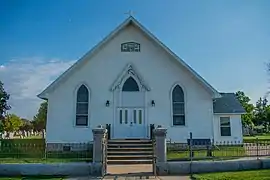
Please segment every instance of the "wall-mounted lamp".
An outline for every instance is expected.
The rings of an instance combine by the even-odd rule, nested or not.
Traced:
[[[110,101],[108,99],[106,102],[106,106],[107,108],[110,104]]]
[[[155,105],[155,101],[153,99],[151,102],[152,107],[156,106]]]

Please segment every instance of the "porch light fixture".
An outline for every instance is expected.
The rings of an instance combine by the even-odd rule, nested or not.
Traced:
[[[155,101],[153,99],[151,102],[152,107],[156,106],[155,105]]]
[[[110,101],[108,99],[106,102],[106,107],[109,107],[110,103]]]

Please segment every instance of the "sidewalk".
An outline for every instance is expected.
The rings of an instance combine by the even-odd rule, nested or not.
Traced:
[[[146,179],[150,179],[155,180],[153,179],[160,180],[190,180],[190,176],[160,176],[154,177],[152,172],[153,172],[152,164],[136,164],[134,165],[108,165],[107,170],[108,175],[104,178],[100,177],[80,177],[68,178],[67,180],[115,180],[133,180]]]
[[[107,176],[103,178],[101,177],[78,177],[68,178],[65,180],[133,180],[146,179],[150,179],[155,180],[153,179],[160,180],[190,180],[190,177],[188,176],[159,176],[155,178],[154,176]]]

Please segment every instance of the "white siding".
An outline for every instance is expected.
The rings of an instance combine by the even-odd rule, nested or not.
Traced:
[[[193,132],[193,138],[213,138],[213,130],[212,123],[213,119],[212,106],[212,100],[208,91],[201,85],[182,67],[170,56],[154,44],[133,26],[129,26],[112,40],[75,72],[64,82],[53,91],[49,96],[48,120],[47,125],[47,142],[84,142],[92,140],[92,132],[91,128],[93,128],[100,124],[113,123],[114,112],[113,97],[113,93],[109,89],[112,84],[123,70],[128,63],[132,63],[139,73],[150,87],[152,91],[147,92],[147,114],[148,124],[156,124],[168,128],[168,132],[167,136],[173,141],[186,141],[189,135],[189,132]],[[90,104],[89,127],[75,127],[75,107],[76,103],[75,89],[82,83],[86,84],[90,90]],[[171,94],[172,88],[176,83],[180,84],[184,91],[186,104],[186,127],[172,127]],[[141,44],[141,52],[133,53],[120,53],[120,44],[128,41],[134,41]],[[111,103],[110,107],[104,106],[108,99]],[[155,100],[156,104],[154,108],[151,105],[151,100]]]
[[[217,143],[228,143],[226,142],[233,143],[242,143],[243,139],[242,130],[241,115],[234,115],[221,114],[217,115],[214,115],[214,142]],[[220,127],[220,117],[230,117],[231,132],[231,136],[221,136]]]

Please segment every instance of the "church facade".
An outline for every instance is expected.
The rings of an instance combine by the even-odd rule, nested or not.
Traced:
[[[129,17],[101,42],[80,59],[37,96],[48,101],[47,130],[46,143],[80,143],[92,141],[92,129],[100,125],[111,125],[111,139],[145,139],[150,138],[150,124],[167,128],[167,138],[173,142],[186,142],[191,131],[195,139],[210,139],[216,142],[242,142],[242,133],[241,114],[246,113],[233,93],[220,93],[208,83],[189,66],[146,29],[134,17]]]

